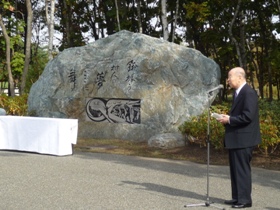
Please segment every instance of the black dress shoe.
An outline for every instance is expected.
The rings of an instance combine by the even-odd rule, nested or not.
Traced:
[[[233,205],[232,204],[232,208],[245,208],[252,207],[252,203],[243,204],[237,203]]]
[[[228,205],[233,205],[237,203],[237,200],[225,200],[224,203]]]

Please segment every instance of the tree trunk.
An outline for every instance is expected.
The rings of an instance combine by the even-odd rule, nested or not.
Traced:
[[[0,12],[0,26],[2,29],[3,34],[5,39],[6,45],[6,62],[8,74],[9,82],[9,90],[10,96],[14,97],[15,95],[14,85],[14,81],[11,68],[11,57],[10,52],[11,54],[10,47],[10,37],[9,37],[5,26],[2,20],[2,16]]]
[[[162,21],[163,39],[165,40],[168,40],[169,36],[168,29],[167,14],[166,9],[166,0],[161,0],[161,5],[162,13],[161,17]]]
[[[269,62],[268,64],[268,83],[269,93],[268,100],[271,102],[273,99],[273,88],[272,79],[271,66]]]
[[[229,27],[229,36],[232,41],[234,44],[236,48],[237,53],[240,67],[243,67],[244,66],[242,60],[241,52],[240,51],[240,47],[238,42],[235,38],[232,31],[233,27],[234,24],[238,15],[240,10],[241,0],[238,0],[238,1],[235,12],[234,16],[231,21]]]
[[[280,84],[279,77],[276,77],[276,81],[277,93],[277,100],[280,100],[280,90],[279,92],[280,88]]]
[[[178,13],[179,7],[179,0],[177,0],[176,3],[176,8],[174,20],[174,26],[172,32],[172,42],[174,42],[175,38],[175,32],[177,24]]]
[[[33,13],[32,9],[31,2],[30,0],[26,0],[27,14],[28,14],[27,21],[27,31],[26,42],[25,59],[24,68],[21,80],[21,87],[20,89],[21,93],[24,92],[26,81],[26,79],[29,67],[30,60],[31,54],[31,45],[32,27]]]
[[[118,31],[120,31],[121,30],[119,16],[118,3],[118,2],[119,1],[115,0],[116,11],[116,15],[118,27]]]
[[[98,40],[99,38],[99,31],[97,31],[96,24],[96,19],[98,19],[97,10],[97,6],[95,1],[93,1],[93,19],[91,15],[89,18],[89,23],[91,27],[92,31],[92,34],[95,40]],[[87,13],[89,14],[91,13],[90,10],[89,4],[87,4],[86,7]]]
[[[142,23],[141,16],[141,0],[137,0],[137,9],[138,21],[138,25],[139,33],[143,33]]]
[[[55,0],[46,0],[45,3],[46,15],[48,30],[49,37],[48,48],[48,56],[49,60],[52,60],[53,58],[53,45],[54,27],[54,14],[55,4]]]
[[[242,11],[240,11],[240,17],[239,15],[240,23],[240,43],[239,47],[240,47],[241,64],[245,71],[247,70],[247,65],[246,67],[247,62],[246,55],[246,46],[245,29],[245,25],[244,23],[245,19],[244,12]]]

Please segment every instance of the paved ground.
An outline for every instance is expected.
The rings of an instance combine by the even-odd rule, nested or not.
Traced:
[[[39,210],[43,209],[52,210],[82,210],[86,209],[101,210],[169,210],[190,209],[199,210],[224,208],[231,209],[230,207],[223,204],[223,199],[230,199],[230,184],[228,166],[210,166],[209,199],[215,203],[207,207],[205,205],[207,189],[207,180],[206,165],[196,164],[185,161],[177,161],[105,154],[77,153],[71,156],[60,157],[18,152],[0,151],[0,210]],[[280,210],[280,171],[272,171],[253,168],[253,209]],[[202,203],[202,207],[185,207],[183,206]]]

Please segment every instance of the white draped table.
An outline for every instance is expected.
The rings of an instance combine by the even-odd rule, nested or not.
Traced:
[[[73,153],[72,148],[72,144],[76,144],[77,140],[78,128],[78,120],[76,119],[47,118],[35,117],[8,116],[0,116],[0,150],[14,150],[34,152],[38,153],[56,155],[61,156],[66,155],[70,155]]]

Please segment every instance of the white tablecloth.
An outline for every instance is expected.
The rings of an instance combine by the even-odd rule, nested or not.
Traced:
[[[5,150],[14,150],[34,152],[45,154],[57,155],[59,156],[68,155],[72,154],[72,144],[76,144],[77,140],[78,124],[78,120],[76,119],[45,118],[37,117],[6,116],[0,116],[0,149]]]

